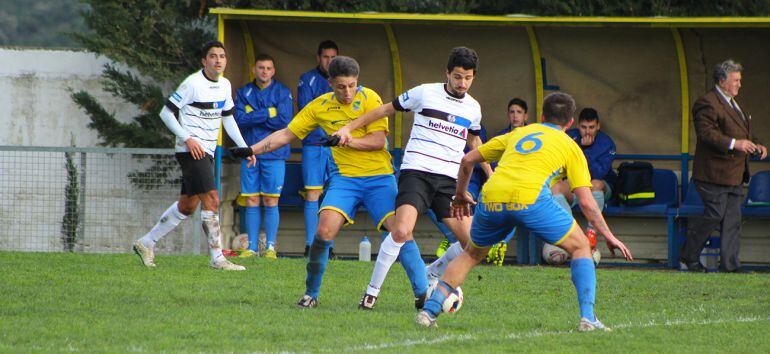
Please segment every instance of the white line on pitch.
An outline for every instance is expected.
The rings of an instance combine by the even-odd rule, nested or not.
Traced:
[[[464,334],[462,335],[446,335],[434,338],[426,338],[412,339],[395,342],[389,342],[377,344],[366,344],[359,346],[345,348],[344,351],[349,351],[378,350],[399,347],[410,347],[424,345],[436,344],[446,342],[461,342],[478,339],[472,334]],[[651,320],[645,323],[633,323],[619,324],[612,327],[615,329],[622,329],[643,328],[661,326],[700,325],[707,325],[725,323],[740,323],[764,321],[770,321],[770,318],[754,317],[740,317],[735,319],[692,320],[672,319],[674,320]],[[534,331],[519,333],[510,333],[504,338],[511,339],[516,339],[540,337],[545,336],[570,334],[576,332],[575,330],[553,331],[539,331]]]

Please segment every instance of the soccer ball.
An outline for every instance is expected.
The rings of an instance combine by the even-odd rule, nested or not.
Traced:
[[[549,243],[544,243],[542,253],[542,257],[545,262],[550,265],[563,265],[570,257],[566,251],[560,247],[553,245]]]
[[[601,253],[597,248],[593,248],[591,252],[594,263],[597,265],[600,263],[601,259]]]
[[[464,299],[463,292],[461,287],[457,287],[454,291],[447,296],[442,306],[442,312],[450,314],[454,313],[460,310],[462,306]],[[429,284],[429,286],[426,297],[429,299],[436,288],[438,283],[438,279],[432,279]]]

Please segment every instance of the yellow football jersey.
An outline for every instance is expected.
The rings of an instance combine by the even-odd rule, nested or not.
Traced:
[[[591,186],[590,175],[585,157],[579,146],[554,124],[532,124],[518,128],[509,133],[496,137],[479,147],[479,152],[485,160],[491,162],[500,161],[493,174],[483,187],[481,199],[485,202],[509,202],[525,204],[533,204],[543,190],[550,187],[552,179],[561,173],[565,174],[572,188]]]
[[[328,134],[335,132],[363,114],[383,104],[379,95],[371,89],[360,86],[351,104],[345,105],[339,102],[332,91],[316,98],[307,105],[293,118],[287,127],[301,140],[319,126]],[[331,147],[332,159],[332,169],[330,173],[338,173],[346,177],[366,177],[393,173],[390,154],[385,146],[382,150],[370,151],[360,151],[347,146],[343,147]],[[387,117],[384,117],[352,132],[353,138],[359,138],[373,132],[382,131],[387,135],[389,131]]]

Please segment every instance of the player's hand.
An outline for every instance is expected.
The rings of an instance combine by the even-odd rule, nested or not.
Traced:
[[[613,236],[608,237],[605,235],[606,240],[606,244],[612,255],[614,257],[616,256],[615,249],[620,250],[625,259],[629,261],[633,260],[633,257],[629,249],[620,240]]]
[[[338,145],[340,146],[344,146],[348,145],[353,138],[350,130],[348,126],[347,125],[332,134],[334,136],[338,136],[340,140]]]
[[[230,154],[235,158],[247,158],[250,162],[254,157],[254,153],[251,147],[235,147],[229,149]]]
[[[252,156],[247,157],[248,162],[249,161],[247,164],[247,168],[249,168],[256,165],[257,160],[255,156],[252,155]]]
[[[748,154],[753,154],[756,150],[757,152],[757,147],[754,143],[749,140],[743,139],[738,139],[737,141],[736,139],[734,146],[734,150],[742,152]]]
[[[471,216],[471,207],[477,203],[473,200],[473,196],[469,192],[465,191],[458,191],[452,200],[451,205],[451,215],[461,221],[465,216]]]
[[[185,142],[186,145],[192,156],[195,160],[199,160],[203,158],[206,154],[204,149],[202,148],[200,144],[195,138],[191,137],[189,137]]]
[[[581,137],[581,145],[584,146],[589,146],[593,144],[595,139],[595,137],[590,135],[591,134],[586,134]]]
[[[324,146],[331,147],[338,146],[338,143],[339,145],[341,139],[340,136],[334,135],[330,135],[332,136],[323,137],[321,140],[321,144]]]

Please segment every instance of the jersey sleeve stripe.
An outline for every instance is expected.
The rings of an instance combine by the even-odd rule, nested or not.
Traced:
[[[235,109],[234,107],[230,109],[225,111],[222,111],[222,115],[223,117],[230,116],[234,114]]]
[[[393,105],[395,110],[398,111],[405,112],[409,112],[410,110],[404,108],[401,104],[399,99],[398,98],[392,102]]]
[[[177,118],[179,117],[179,112],[180,110],[171,100],[167,100],[165,104],[166,107],[170,109]]]

